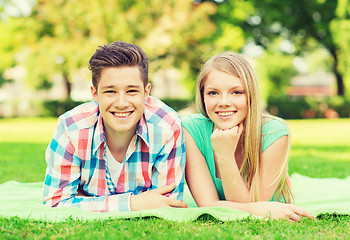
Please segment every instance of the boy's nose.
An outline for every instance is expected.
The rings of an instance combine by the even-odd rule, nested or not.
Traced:
[[[124,94],[119,94],[116,99],[114,103],[115,107],[120,108],[118,109],[122,109],[125,108],[128,104],[126,97]]]

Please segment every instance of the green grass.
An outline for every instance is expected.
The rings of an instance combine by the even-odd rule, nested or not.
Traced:
[[[0,164],[1,168],[0,175],[0,183],[2,183],[10,180],[14,180],[22,182],[33,182],[44,181],[46,164],[44,153],[47,146],[54,132],[56,124],[56,119],[50,118],[21,118],[19,119],[0,119]]]
[[[196,239],[240,239],[348,239],[350,235],[350,216],[338,216],[324,215],[315,220],[305,219],[299,223],[293,223],[281,220],[275,221],[258,220],[249,218],[240,221],[226,222],[220,222],[209,216],[205,216],[193,222],[188,223],[180,222],[175,222],[154,218],[123,220],[112,219],[99,221],[85,221],[68,219],[64,222],[54,223],[17,218],[0,218],[0,239],[96,239],[100,238],[107,239]],[[288,120],[292,135],[292,148],[290,156],[289,169],[290,174],[295,172],[312,177],[332,177],[343,178],[350,175],[349,169],[350,161],[350,119],[339,119],[335,120]],[[46,167],[44,152],[54,130],[56,123],[56,119],[0,119],[0,183],[12,180],[23,182],[30,182],[43,181]]]
[[[350,175],[349,165],[350,163],[350,142],[349,138],[350,134],[350,119],[319,119],[317,120],[291,120],[287,121],[291,131],[292,146],[289,163],[289,173],[294,173],[295,172],[311,177],[330,178],[328,177],[344,178]]]

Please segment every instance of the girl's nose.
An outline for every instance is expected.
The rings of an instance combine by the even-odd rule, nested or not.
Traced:
[[[225,94],[224,94],[222,95],[221,96],[221,97],[219,101],[219,106],[230,106],[231,104],[230,98]]]

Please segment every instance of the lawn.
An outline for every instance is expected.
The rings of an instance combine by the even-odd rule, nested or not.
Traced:
[[[56,239],[94,239],[99,238],[112,239],[116,238],[125,239],[162,239],[166,238],[173,239],[215,239],[219,238],[238,239],[348,239],[350,235],[350,216],[337,216],[323,215],[314,220],[305,219],[299,223],[293,223],[281,220],[277,221],[258,220],[250,218],[238,221],[228,222],[220,222],[206,215],[191,223],[168,221],[156,218],[121,220],[112,219],[99,221],[87,221],[68,219],[64,222],[54,223],[17,218],[0,218],[0,239],[41,239],[45,238]],[[290,174],[295,172],[312,177],[329,177],[344,178],[350,175],[350,119],[341,119],[331,120],[322,119],[318,120],[288,120],[292,135],[292,148],[290,156],[289,169]],[[12,180],[23,182],[34,182],[43,181],[45,173],[45,165],[44,152],[54,130],[56,123],[55,119],[41,118],[29,119],[0,119],[0,183]]]

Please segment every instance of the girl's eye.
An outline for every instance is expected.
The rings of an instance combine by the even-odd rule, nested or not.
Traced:
[[[233,94],[238,95],[245,93],[242,91],[234,91]]]
[[[206,94],[214,96],[215,95],[217,95],[217,92],[215,91],[210,91]]]

